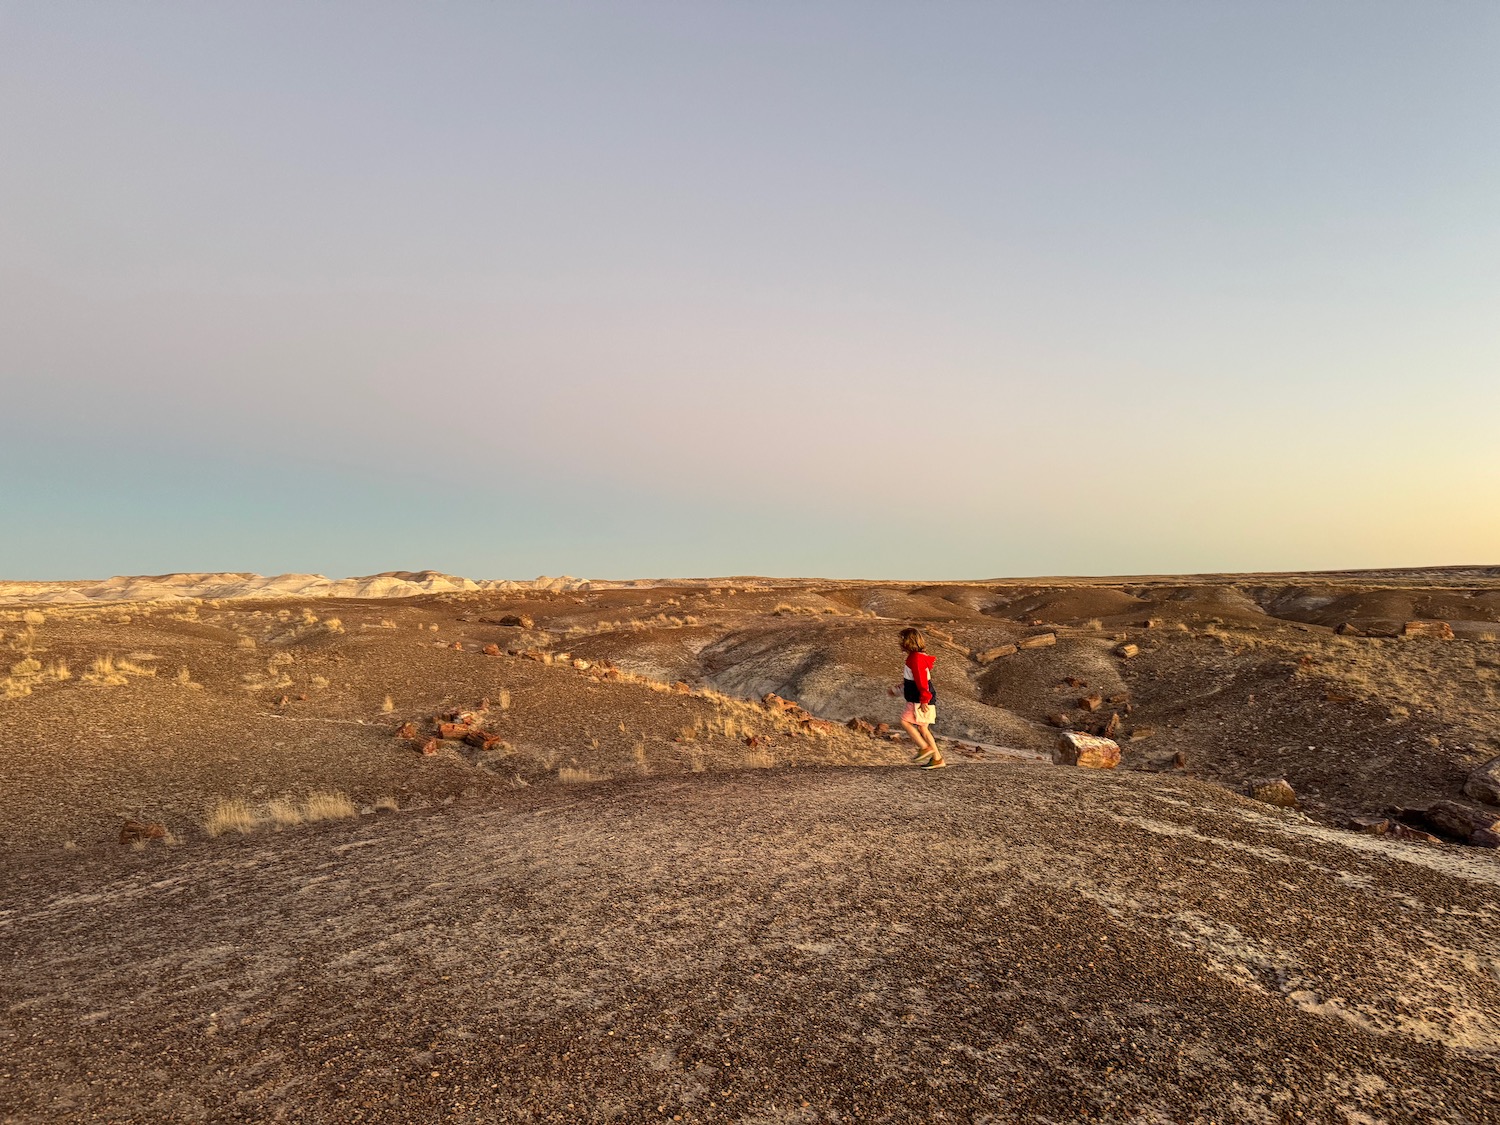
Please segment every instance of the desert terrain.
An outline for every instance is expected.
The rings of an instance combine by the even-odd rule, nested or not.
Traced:
[[[759,580],[477,582],[424,571],[335,580],[316,575],[188,575],[0,584],[0,745],[7,797],[0,816],[0,1119],[7,1121],[1500,1121],[1500,872],[1495,805],[1471,779],[1500,752],[1500,566],[1399,571],[914,583]],[[899,628],[920,626],[936,659],[940,736],[953,769],[920,772],[898,737]],[[1117,769],[1053,764],[1062,730],[1108,735],[1121,749]]]

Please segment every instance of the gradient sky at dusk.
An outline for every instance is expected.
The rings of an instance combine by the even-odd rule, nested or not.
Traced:
[[[317,571],[337,575],[426,566],[479,577],[759,574],[945,578],[1500,562],[1500,4],[1484,3],[877,3],[0,3],[0,578],[57,578],[188,570]]]

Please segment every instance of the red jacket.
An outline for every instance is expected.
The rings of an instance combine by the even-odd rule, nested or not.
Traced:
[[[927,705],[935,702],[935,690],[931,681],[931,671],[935,663],[935,658],[921,651],[908,654],[906,659],[903,683],[903,692],[905,701]]]

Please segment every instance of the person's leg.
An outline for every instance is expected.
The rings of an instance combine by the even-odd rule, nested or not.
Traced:
[[[918,728],[925,741],[925,746],[933,761],[940,764],[943,760],[935,739],[927,725],[921,724]]]
[[[923,736],[921,732],[924,728],[920,728],[912,721],[902,717],[901,725],[918,748],[919,756],[923,755],[930,750],[927,740]]]

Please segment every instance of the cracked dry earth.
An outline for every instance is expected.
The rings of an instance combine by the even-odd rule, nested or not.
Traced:
[[[406,1121],[1075,1122],[1488,1122],[1500,1117],[1500,864],[1493,853],[1343,834],[1189,778],[1057,769],[1023,762],[989,762],[929,774],[907,769],[753,770],[554,787],[287,833],[46,861],[0,891],[0,1118],[7,1122]]]

